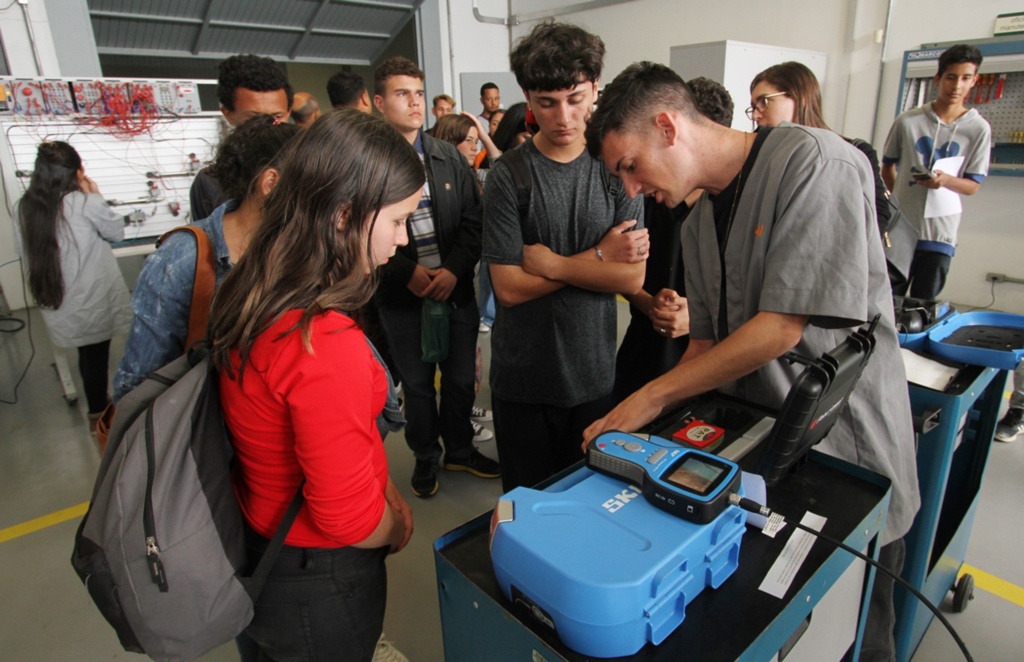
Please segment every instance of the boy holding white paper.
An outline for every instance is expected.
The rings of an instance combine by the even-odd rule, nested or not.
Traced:
[[[942,53],[934,81],[938,91],[935,101],[900,114],[891,128],[883,153],[882,178],[908,218],[917,225],[921,238],[917,245],[909,281],[897,293],[923,299],[936,299],[944,286],[955,249],[961,214],[960,195],[974,195],[988,173],[991,142],[991,127],[976,109],[967,109],[964,104],[977,80],[977,72],[982,60],[981,52],[974,46],[959,43]]]

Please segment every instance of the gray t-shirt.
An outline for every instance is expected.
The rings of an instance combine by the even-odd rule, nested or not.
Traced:
[[[494,395],[511,401],[569,407],[603,397],[612,391],[616,342],[616,295],[567,286],[549,295],[509,308],[498,305],[493,329],[490,383]],[[620,183],[616,198],[609,192],[609,177],[603,173],[603,165],[585,152],[571,163],[559,163],[544,157],[529,140],[517,149],[523,149],[532,179],[529,209],[525,221],[520,218],[517,205],[517,193],[510,170],[500,159],[492,167],[486,182],[483,210],[483,259],[495,265],[522,265],[523,246],[539,243],[566,257],[596,246],[612,227],[624,220],[638,219],[638,227],[642,227],[643,199],[630,200]]]
[[[893,494],[882,540],[885,545],[908,532],[920,503],[907,381],[897,339],[887,270],[875,219],[874,180],[867,162],[859,152],[831,131],[783,124],[771,131],[759,152],[737,205],[726,247],[726,294],[729,328],[733,331],[762,311],[809,316],[809,322],[794,352],[813,359],[839,345],[855,327],[879,314],[875,350],[849,400],[849,404],[817,449],[884,475],[892,481]],[[691,338],[717,340],[718,304],[721,294],[721,268],[712,205],[706,195],[690,214],[682,231]],[[779,408],[803,367],[779,358],[723,390],[771,408]]]
[[[988,174],[991,148],[991,130],[987,121],[973,108],[949,124],[942,122],[929,104],[902,113],[896,118],[886,141],[883,156],[883,164],[897,164],[897,175],[892,193],[899,203],[903,212],[919,230],[921,243],[917,247],[952,254],[952,248],[956,245],[961,213],[925,218],[925,207],[929,190],[917,184],[911,173],[913,167],[923,172],[931,170],[936,160],[947,157],[964,156],[964,162],[959,172],[948,173],[981,183]],[[944,251],[942,244],[951,247]]]

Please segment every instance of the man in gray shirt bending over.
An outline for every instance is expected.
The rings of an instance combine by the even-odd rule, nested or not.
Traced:
[[[484,250],[498,303],[492,346],[491,384],[495,434],[505,490],[536,483],[583,458],[578,442],[585,426],[610,409],[616,342],[616,293],[633,293],[642,286],[649,241],[642,223],[642,199],[630,200],[623,189],[585,149],[585,124],[595,101],[605,47],[600,39],[573,25],[545,23],[537,26],[511,52],[511,66],[540,128],[537,135],[495,163],[487,179],[484,203]]]
[[[607,88],[587,130],[588,149],[619,175],[630,194],[653,194],[673,207],[697,187],[706,190],[686,220],[681,233],[691,340],[677,367],[647,384],[586,430],[586,441],[607,430],[635,431],[688,398],[717,388],[772,409],[779,409],[802,368],[783,358],[787,351],[814,358],[843,342],[852,329],[879,315],[874,354],[832,428],[817,449],[890,478],[893,491],[881,540],[880,563],[897,575],[903,563],[904,540],[920,504],[910,404],[896,333],[890,287],[875,216],[873,176],[864,156],[832,131],[789,124],[749,135],[711,122],[697,111],[692,94],[674,70],[648,62],[630,65]],[[860,660],[894,660],[892,579],[876,577]]]

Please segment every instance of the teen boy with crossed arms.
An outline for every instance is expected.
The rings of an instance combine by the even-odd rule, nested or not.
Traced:
[[[646,229],[641,230],[642,200],[629,200],[621,185],[613,186],[600,161],[586,153],[584,130],[594,103],[603,62],[604,44],[599,38],[571,24],[542,23],[516,45],[511,54],[511,66],[541,131],[517,149],[529,170],[531,184],[528,211],[520,217],[517,188],[507,163],[512,151],[496,162],[487,179],[484,200],[484,250],[498,303],[492,343],[491,387],[495,434],[505,490],[536,483],[583,458],[578,441],[586,424],[609,411],[613,384],[616,341],[616,293],[634,293],[642,286],[649,243]]]

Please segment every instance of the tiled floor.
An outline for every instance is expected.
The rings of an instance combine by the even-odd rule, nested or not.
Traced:
[[[0,659],[13,661],[140,660],[138,655],[122,652],[111,629],[94,608],[69,564],[73,536],[82,511],[70,510],[88,501],[99,458],[93,441],[86,430],[84,399],[70,407],[64,400],[52,364],[52,350],[36,314],[31,329],[37,352],[14,405],[0,405],[0,588]],[[500,481],[478,479],[465,473],[441,472],[441,491],[428,501],[414,498],[407,488],[413,459],[399,434],[386,440],[392,474],[414,508],[416,532],[408,548],[388,561],[390,583],[386,635],[414,662],[436,662],[444,659],[431,544],[438,536],[492,507],[500,492]],[[994,445],[966,563],[1016,586],[1016,603],[980,588],[966,613],[948,615],[977,660],[1024,660],[1024,609],[1020,597],[1024,583],[1024,566],[1017,557],[1024,545],[1024,519],[1020,517],[1018,499],[1024,499],[1024,443]],[[14,384],[30,355],[27,329],[13,334],[0,334],[0,399],[11,399]],[[929,629],[915,659],[942,662],[962,659],[948,634],[936,623]],[[230,643],[202,658],[208,662],[238,660]],[[496,458],[493,442],[483,442],[480,451]],[[489,336],[481,335],[485,364],[489,357]],[[484,386],[477,404],[489,405],[489,390]],[[116,342],[111,354],[118,356],[121,348]],[[34,519],[56,513],[47,522]]]

